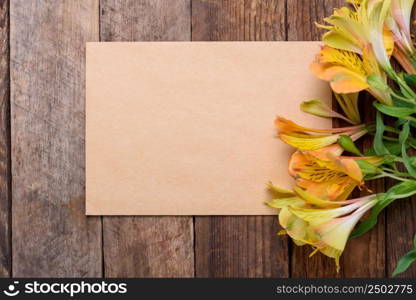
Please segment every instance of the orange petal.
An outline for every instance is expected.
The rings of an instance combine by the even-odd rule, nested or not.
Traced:
[[[336,93],[341,93],[345,94],[358,92],[367,89],[369,86],[367,82],[365,77],[362,77],[344,67],[338,66],[334,66],[325,70],[323,75],[323,79],[329,81],[332,88]]]
[[[309,154],[319,159],[324,160],[328,159],[328,153],[332,153],[333,155],[337,156],[341,155],[344,150],[343,149],[339,144],[335,144],[315,151],[308,151],[308,155]]]
[[[328,133],[341,133],[358,130],[362,128],[363,127],[362,125],[346,127],[335,128],[327,129],[315,129],[301,126],[290,120],[283,118],[285,117],[278,116],[275,120],[275,125],[278,130],[284,132],[299,132]]]
[[[342,172],[346,174],[353,179],[358,183],[361,184],[361,183],[363,179],[363,175],[361,169],[357,163],[353,158],[339,157],[334,156],[333,154],[329,153],[328,156],[338,171]]]

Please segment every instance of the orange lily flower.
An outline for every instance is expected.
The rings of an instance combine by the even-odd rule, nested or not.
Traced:
[[[322,80],[329,81],[332,89],[337,93],[342,94],[356,93],[363,90],[367,90],[377,99],[382,103],[387,105],[391,105],[392,101],[387,89],[386,78],[385,74],[381,71],[374,57],[370,52],[368,47],[363,49],[366,54],[362,58],[354,52],[337,49],[326,45],[321,48],[320,53],[316,55],[315,61],[311,64],[310,69],[312,73]],[[370,85],[367,79],[371,75],[376,75],[380,79],[380,83],[385,85],[386,88],[378,86]]]
[[[367,161],[376,166],[380,164],[382,159],[375,157],[353,157],[339,156],[342,150],[338,145],[334,145],[317,151],[296,151],[292,156],[289,165],[289,172],[291,176],[295,178],[297,185],[303,188],[308,192],[320,198],[335,201],[346,200],[356,186],[363,186],[363,179],[364,175],[357,161],[358,159]]]
[[[415,57],[416,53],[416,50],[413,43],[410,31],[411,17],[412,8],[415,0],[393,0],[392,3],[390,14],[387,18],[386,22],[394,37],[394,41],[397,46],[394,52],[394,57],[398,60],[401,65],[408,73],[412,74],[416,74],[416,70],[414,65],[416,61]]]
[[[289,207],[288,210],[299,219],[297,223],[305,222],[307,229],[302,230],[309,232],[308,237],[314,237],[308,241],[304,242],[316,248],[312,255],[318,251],[325,255],[335,259],[337,271],[339,271],[339,258],[344,250],[349,237],[355,226],[365,213],[373,207],[377,202],[377,195],[370,195],[361,198],[350,200],[350,204],[336,208],[322,209],[320,208],[316,209]]]
[[[296,179],[297,185],[303,188],[308,192],[322,199],[337,200],[346,200],[355,187],[363,184],[363,175],[360,168],[354,159],[345,157],[337,157],[329,155],[326,160],[320,159],[309,152],[297,151],[291,157],[289,168],[290,175]]]
[[[315,249],[311,254],[311,256],[318,251],[327,256],[335,259],[337,270],[339,270],[339,259],[345,247],[350,234],[357,223],[365,213],[375,205],[377,201],[377,195],[371,195],[355,199],[340,201],[328,201],[315,196],[299,188],[294,188],[291,194],[286,194],[286,198],[277,198],[268,203],[270,207],[279,209],[279,222],[283,229],[279,234],[288,234],[292,239],[296,245],[310,245]]]
[[[374,57],[385,70],[390,70],[391,66],[389,60],[394,48],[393,34],[387,27],[385,23],[391,7],[391,0],[364,0],[360,1],[350,1],[353,5],[354,9],[352,10],[346,7],[335,10],[333,15],[323,20],[330,25],[316,25],[329,31],[324,34],[322,38],[325,44],[335,48],[354,52],[364,56],[369,55]],[[371,52],[365,53],[365,49]]]

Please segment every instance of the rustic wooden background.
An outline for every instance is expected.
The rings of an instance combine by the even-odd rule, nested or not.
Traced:
[[[363,237],[350,242],[342,259],[342,271],[336,275],[333,261],[320,255],[308,258],[310,249],[295,247],[284,237],[275,237],[278,226],[275,217],[84,217],[85,184],[84,179],[84,50],[86,41],[157,41],[180,40],[186,41],[243,40],[319,40],[321,32],[312,25],[345,2],[340,0],[86,0],[0,0],[0,252],[0,277],[253,277],[384,277],[390,275],[398,258],[410,249],[412,236],[416,227],[416,204],[414,200],[401,200],[388,209],[380,218],[377,228]],[[391,182],[378,181],[372,185],[373,189],[383,188]],[[416,268],[414,267],[403,276],[416,277]],[[302,82],[294,82],[294,88]]]

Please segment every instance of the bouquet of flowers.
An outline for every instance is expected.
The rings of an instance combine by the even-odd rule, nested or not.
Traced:
[[[326,129],[306,128],[280,116],[275,121],[280,139],[296,149],[289,162],[289,175],[295,179],[296,185],[290,191],[269,183],[269,187],[276,196],[267,205],[278,210],[278,218],[282,229],[279,234],[288,234],[297,245],[310,245],[313,249],[311,255],[318,252],[335,259],[337,270],[339,270],[339,259],[349,238],[361,236],[375,226],[379,213],[395,200],[409,197],[416,194],[416,156],[412,156],[412,149],[416,149],[416,138],[413,134],[416,127],[416,51],[410,31],[413,0],[349,0],[347,6],[334,10],[333,14],[317,26],[326,30],[322,38],[323,45],[310,67],[311,72],[321,79],[329,82],[341,111],[337,113],[320,100],[312,100],[301,103],[300,110],[320,117],[340,119],[349,124],[345,127]],[[370,96],[364,101],[373,101],[375,120],[363,124],[358,107],[359,93],[366,91]],[[366,187],[366,181],[387,177],[395,180],[395,185],[381,193],[374,193]],[[416,260],[416,235],[413,249],[401,258],[393,275],[403,272]],[[363,153],[354,143],[366,134],[373,138],[372,146]],[[351,192],[357,188],[366,191],[368,195],[350,200]]]

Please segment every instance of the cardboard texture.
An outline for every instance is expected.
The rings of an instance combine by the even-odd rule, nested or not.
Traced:
[[[299,110],[299,102],[318,98],[330,104],[331,98],[329,86],[309,73],[308,67],[319,47],[317,42],[162,42],[118,43],[87,43],[86,88],[86,214],[91,215],[267,215],[276,213],[263,204],[272,197],[264,184],[269,180],[278,185],[290,187],[293,183],[287,172],[291,149],[277,139],[273,121],[277,114],[312,127],[329,128],[332,120],[307,115]]]

